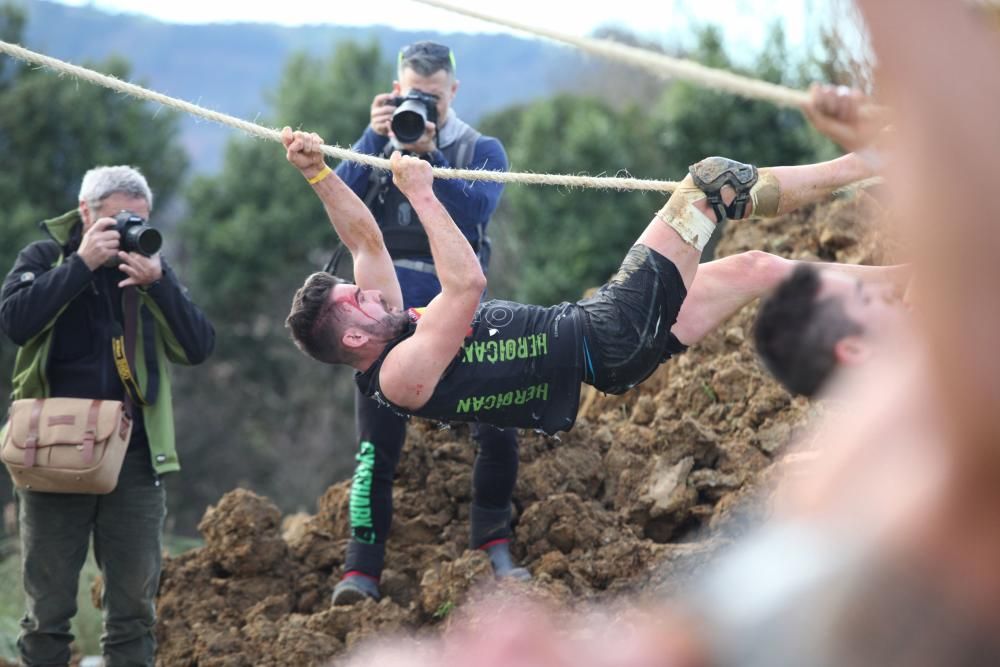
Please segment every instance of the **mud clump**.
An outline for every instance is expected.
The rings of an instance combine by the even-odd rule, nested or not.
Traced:
[[[272,571],[287,559],[287,546],[280,533],[281,514],[274,505],[249,491],[238,489],[222,497],[218,505],[209,507],[198,527],[205,538],[208,552],[214,563],[231,575],[249,577]]]
[[[200,525],[206,546],[166,561],[159,595],[159,665],[210,667],[324,665],[366,639],[400,633],[435,633],[447,626],[452,615],[474,598],[531,596],[564,605],[609,600],[618,594],[661,595],[681,588],[767,506],[749,502],[761,492],[785,449],[814,409],[804,399],[792,399],[762,370],[750,346],[755,305],[751,305],[693,349],[663,365],[647,382],[623,396],[601,396],[586,386],[576,428],[554,439],[525,433],[521,440],[521,468],[515,495],[515,556],[534,573],[531,583],[494,582],[486,556],[467,550],[471,468],[475,452],[464,425],[444,431],[414,419],[394,488],[395,517],[381,586],[384,599],[331,609],[331,590],[341,575],[349,521],[349,480],[333,486],[319,499],[317,514],[282,517],[273,503],[246,490],[233,490],[207,511]],[[876,204],[864,194],[773,220],[729,223],[718,246],[720,256],[757,248],[789,258],[883,264],[879,242],[869,234]]]

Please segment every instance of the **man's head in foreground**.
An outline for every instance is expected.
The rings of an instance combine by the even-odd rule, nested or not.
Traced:
[[[761,305],[755,326],[754,337],[757,350],[770,372],[792,393],[814,398],[836,370],[861,366],[900,329],[906,319],[907,309],[895,295],[893,285],[867,284],[843,274],[802,264]]]

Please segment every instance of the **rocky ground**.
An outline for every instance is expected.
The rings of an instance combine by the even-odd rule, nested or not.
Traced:
[[[696,348],[665,365],[645,384],[622,397],[598,396],[587,387],[577,427],[555,439],[526,434],[521,442],[522,464],[516,494],[516,555],[533,573],[532,594],[569,605],[606,599],[621,594],[661,594],[681,587],[756,514],[766,511],[766,503],[744,502],[762,493],[784,449],[814,408],[780,389],[760,368],[749,342],[755,307],[750,306]],[[473,449],[464,426],[444,431],[414,420],[395,489],[396,514],[382,586],[384,600],[346,608],[330,608],[329,597],[340,576],[348,526],[348,481],[330,487],[319,501],[317,515],[283,517],[271,501],[244,490],[233,490],[207,511],[200,526],[206,546],[167,561],[159,596],[159,665],[211,667],[323,665],[369,636],[400,630],[435,632],[473,595],[489,595],[494,588],[485,556],[466,550]],[[719,256],[757,248],[788,257],[879,264],[878,246],[857,221],[871,218],[875,205],[868,196],[841,200],[782,219],[731,224],[718,248]]]

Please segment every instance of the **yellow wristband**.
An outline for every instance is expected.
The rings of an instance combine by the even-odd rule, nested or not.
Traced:
[[[331,169],[328,165],[324,165],[324,168],[318,174],[311,178],[307,179],[309,184],[314,185],[320,182],[332,173]]]

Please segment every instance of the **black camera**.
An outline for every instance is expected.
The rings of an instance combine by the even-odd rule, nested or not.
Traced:
[[[114,217],[116,223],[114,228],[120,235],[120,248],[127,252],[137,252],[147,257],[151,256],[158,252],[162,245],[162,236],[158,230],[146,224],[146,220],[140,216],[130,211],[123,210]]]
[[[438,96],[422,92],[418,90],[412,90],[404,96],[396,96],[389,102],[397,107],[391,119],[391,128],[398,141],[402,144],[408,144],[416,142],[425,133],[425,126],[427,122],[437,123],[438,117],[437,106]]]

